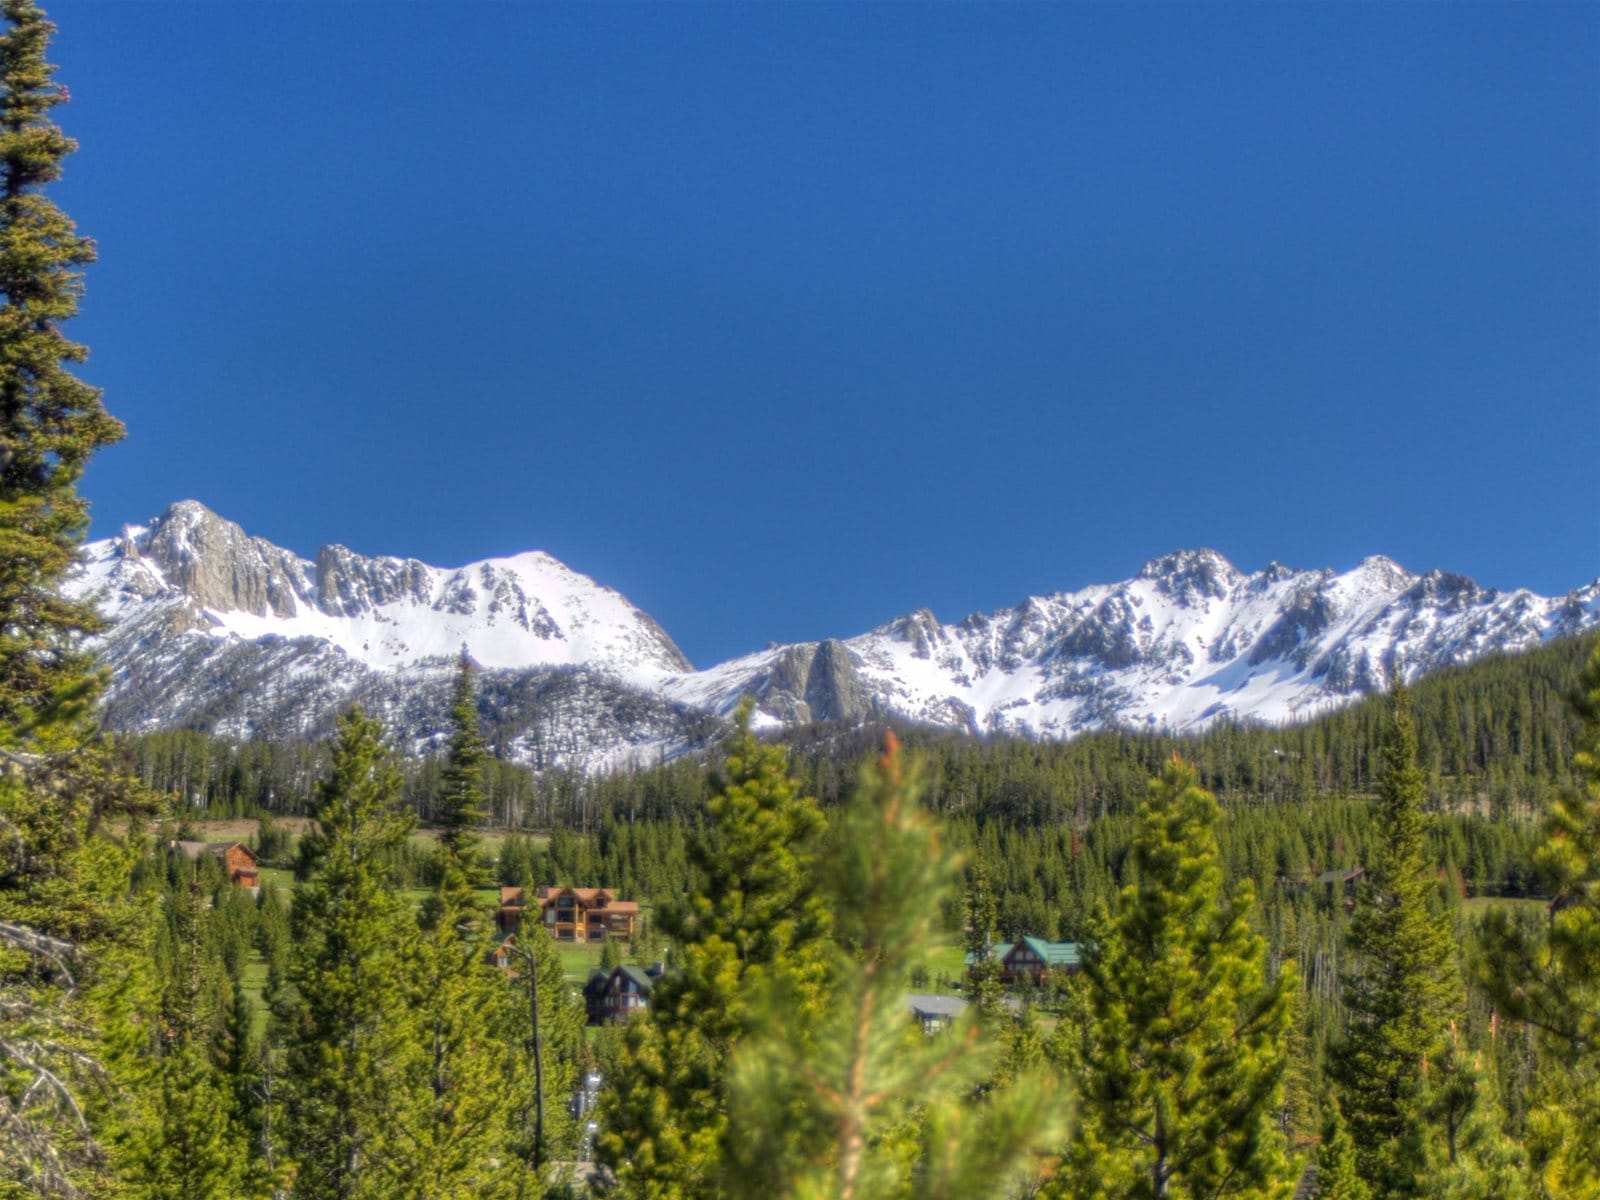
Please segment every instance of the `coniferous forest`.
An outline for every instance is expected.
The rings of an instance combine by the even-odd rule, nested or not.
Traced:
[[[238,743],[184,730],[112,738],[94,720],[101,678],[80,645],[98,618],[58,594],[88,524],[78,484],[89,458],[123,431],[73,369],[87,351],[64,335],[95,249],[48,196],[75,144],[52,120],[64,96],[46,59],[52,27],[31,0],[4,0],[0,61],[0,955],[0,1197],[340,1200],[609,1194],[628,1200],[718,1197],[1447,1198],[1600,1197],[1600,642],[1591,637],[1463,667],[1287,729],[1222,725],[1195,737],[1107,731],[1063,745],[819,724],[778,742],[753,735],[746,709],[717,753],[611,776],[531,771],[502,760],[480,731],[472,663],[460,662],[445,753],[407,761],[360,710],[347,713],[329,744]],[[602,886],[642,906],[629,943],[605,942],[606,967],[657,965],[648,1013],[618,1026],[590,1027],[568,962],[538,920],[497,932],[492,888]],[[258,890],[235,885],[216,856],[188,850],[219,820],[241,822],[266,874]],[[1075,963],[1007,987],[993,955],[1022,937],[1074,943]],[[960,998],[932,1033],[906,1008],[909,993]]]

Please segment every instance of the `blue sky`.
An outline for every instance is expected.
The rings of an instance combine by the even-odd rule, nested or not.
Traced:
[[[97,536],[188,496],[303,554],[328,541],[445,564],[542,547],[650,610],[701,666],[776,641],[853,634],[919,606],[950,620],[1038,593],[1126,577],[1157,553],[1209,544],[1247,570],[1269,562],[1345,568],[1371,552],[1503,586],[1561,592],[1600,575],[1600,5],[628,5],[57,2],[54,58],[75,99],[57,114],[82,147],[54,195],[102,249],[72,333],[94,351],[84,370],[131,432],[89,468]]]

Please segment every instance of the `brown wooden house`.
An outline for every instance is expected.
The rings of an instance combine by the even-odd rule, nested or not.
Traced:
[[[255,888],[259,886],[259,869],[255,853],[244,842],[207,842],[183,840],[172,843],[173,847],[183,853],[192,860],[198,860],[204,855],[210,855],[220,862],[225,877],[236,886]]]
[[[639,908],[637,902],[617,899],[610,890],[598,887],[590,888],[540,886],[531,899],[521,887],[502,887],[496,921],[501,933],[513,933],[529,910],[536,904],[539,917],[554,941],[586,943],[612,938],[632,941]]]

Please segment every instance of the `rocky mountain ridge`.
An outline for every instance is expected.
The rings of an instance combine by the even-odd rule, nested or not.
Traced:
[[[95,597],[109,625],[95,646],[113,672],[105,719],[114,728],[198,727],[233,736],[324,736],[338,710],[356,701],[382,716],[409,750],[423,749],[439,739],[454,660],[464,647],[482,670],[482,709],[499,751],[535,766],[572,765],[595,769],[650,761],[714,739],[742,695],[754,696],[760,723],[772,727],[825,719],[852,722],[883,714],[971,731],[1062,738],[1107,725],[1196,729],[1222,718],[1277,722],[1313,714],[1442,666],[1583,631],[1600,624],[1600,580],[1552,600],[1521,589],[1503,593],[1437,570],[1417,576],[1378,556],[1344,573],[1270,566],[1244,574],[1213,550],[1182,551],[1151,560],[1132,580],[1028,598],[1016,605],[944,625],[927,609],[907,614],[856,637],[771,647],[697,672],[657,622],[618,595],[539,551],[447,569],[327,545],[309,560],[253,536],[194,501],[182,501],[151,523],[87,545],[72,593]]]

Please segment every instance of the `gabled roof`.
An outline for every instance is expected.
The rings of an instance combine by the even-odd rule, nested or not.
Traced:
[[[192,840],[179,840],[172,843],[173,847],[179,850],[192,859],[197,859],[203,854],[211,854],[220,858],[229,850],[238,848],[248,855],[253,863],[257,857],[247,844],[239,841],[215,841],[211,842]]]
[[[990,946],[990,956],[993,960],[1003,962],[1019,947],[1026,945],[1048,966],[1064,966],[1073,967],[1081,965],[1082,951],[1080,944],[1073,942],[1056,942],[1025,935],[1014,942],[997,942]],[[973,956],[969,952],[964,958],[965,966],[973,965]]]
[[[499,890],[499,902],[501,906],[519,906],[523,904],[524,898],[524,888],[515,886],[501,886]]]
[[[625,976],[637,984],[641,992],[647,994],[653,991],[656,981],[645,969],[634,965],[628,964],[616,968],[612,973],[613,980],[617,975]]]
[[[1077,966],[1081,964],[1081,952],[1079,944],[1074,942],[1053,942],[1024,935],[1017,944],[1025,945],[1041,958],[1047,966]]]

